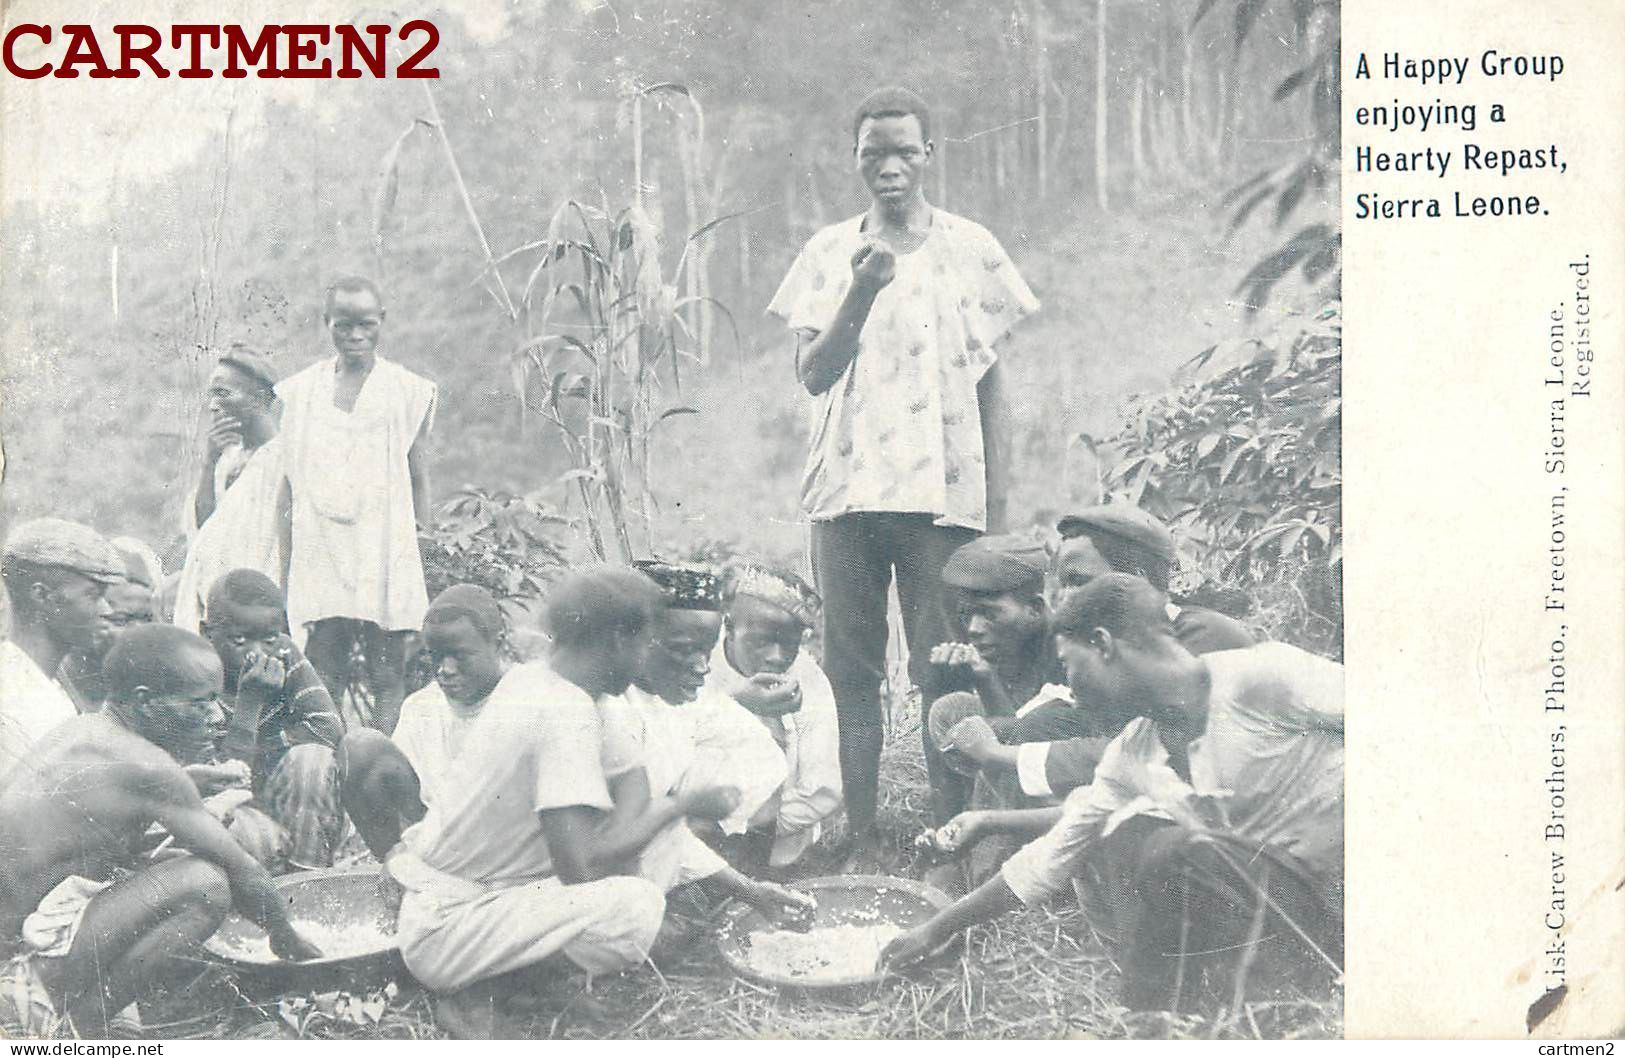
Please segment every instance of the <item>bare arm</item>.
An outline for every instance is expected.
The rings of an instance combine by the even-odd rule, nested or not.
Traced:
[[[210,423],[198,486],[195,494],[193,507],[194,527],[200,528],[212,514],[217,504],[215,485],[215,475],[220,460],[226,448],[242,444],[241,427],[233,420],[212,419]]]
[[[1011,453],[1012,422],[1000,362],[994,362],[985,372],[978,385],[978,399],[983,432],[984,458],[987,477],[987,530],[992,533],[1006,532],[1009,472]]]
[[[420,529],[429,527],[432,519],[430,475],[429,466],[430,460],[429,421],[426,417],[407,455],[408,468],[413,500],[415,522]]]
[[[839,379],[857,355],[861,333],[877,295],[891,280],[895,272],[895,255],[882,244],[870,243],[860,248],[852,258],[853,279],[832,323],[797,350],[797,376],[810,394],[819,395],[830,389]]]
[[[637,768],[609,780],[614,809],[600,821],[589,841],[591,870],[596,878],[620,873],[621,867],[634,858],[664,829],[685,816],[683,801],[670,795],[651,799],[646,770]]]
[[[921,959],[950,939],[973,926],[994,920],[1021,906],[1021,901],[1005,882],[1001,874],[995,874],[977,889],[956,901],[922,924],[898,936],[886,946],[881,957],[882,964],[889,967],[904,965]]]
[[[227,875],[237,910],[264,929],[270,937],[273,950],[283,958],[311,958],[321,953],[297,934],[286,916],[286,905],[274,887],[271,875],[239,846],[222,825],[205,808],[193,782],[173,762],[152,768],[149,781],[144,783],[153,816],[173,835],[178,846],[220,867]]]
[[[603,815],[598,810],[584,805],[542,810],[538,815],[557,876],[565,885],[582,884],[596,880],[604,875],[596,873],[597,858],[594,854],[594,837]]]
[[[982,828],[985,833],[1001,833],[1029,839],[1045,833],[1060,821],[1062,809],[1058,807],[986,811]]]
[[[292,549],[292,507],[291,486],[289,481],[285,476],[279,486],[276,503],[276,521],[279,569],[279,584],[285,591],[288,583]]]
[[[200,528],[212,514],[216,504],[214,479],[220,453],[211,446],[204,458],[194,499],[194,527]]]

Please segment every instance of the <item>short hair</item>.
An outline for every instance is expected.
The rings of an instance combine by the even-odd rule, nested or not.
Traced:
[[[352,274],[339,277],[329,284],[324,293],[324,319],[330,317],[338,293],[369,293],[378,303],[381,310],[384,305],[384,299],[381,291],[377,284],[367,277]]]
[[[218,577],[208,591],[205,607],[205,618],[213,615],[218,607],[235,605],[249,607],[272,607],[285,612],[286,601],[280,588],[265,574],[257,570],[239,567]]]
[[[874,118],[914,115],[920,124],[922,140],[930,141],[931,120],[928,106],[923,98],[912,90],[898,86],[886,86],[873,91],[858,106],[852,124],[852,138],[855,146],[864,121]]]
[[[42,583],[53,589],[60,588],[66,577],[75,572],[65,567],[12,560],[0,568],[0,581],[4,586],[14,612],[20,614],[34,614],[37,608],[28,591],[34,583]]]
[[[1056,634],[1078,637],[1087,635],[1094,628],[1103,628],[1115,638],[1144,643],[1152,633],[1172,631],[1164,595],[1143,578],[1126,573],[1114,572],[1096,578],[1063,598],[1053,617],[1052,628]]]
[[[119,635],[102,663],[110,702],[133,703],[136,689],[140,687],[159,693],[171,690],[191,673],[187,664],[188,654],[194,651],[212,658],[216,656],[214,648],[201,636],[172,625],[162,624],[132,626]]]
[[[647,628],[666,606],[661,590],[650,578],[630,568],[601,565],[570,573],[558,581],[550,591],[546,604],[547,625],[554,643],[563,646],[584,646],[615,633],[636,634]]]
[[[430,603],[423,617],[425,628],[431,624],[450,624],[460,619],[467,619],[487,640],[496,641],[505,632],[506,626],[500,606],[495,598],[484,588],[469,584],[459,584],[446,588]]]

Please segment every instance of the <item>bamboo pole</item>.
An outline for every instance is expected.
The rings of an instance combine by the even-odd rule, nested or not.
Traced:
[[[448,162],[463,205],[478,238],[488,269],[494,277],[501,304],[511,320],[518,320],[517,311],[498,267],[462,174],[428,81],[420,81],[426,98],[431,120]]]
[[[1109,212],[1108,176],[1109,172],[1108,144],[1107,49],[1107,27],[1106,23],[1108,0],[1097,0],[1097,19],[1095,137],[1095,156],[1094,163],[1097,205],[1104,212]]]

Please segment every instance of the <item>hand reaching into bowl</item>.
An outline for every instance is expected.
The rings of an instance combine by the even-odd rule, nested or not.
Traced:
[[[281,959],[292,962],[307,961],[321,958],[324,954],[318,947],[300,935],[292,926],[288,925],[285,929],[275,931],[270,936],[271,950]]]
[[[802,929],[810,926],[817,907],[816,900],[810,895],[775,883],[756,881],[745,897],[746,901],[760,910],[764,916],[789,928]]]
[[[891,972],[920,961],[941,945],[944,939],[935,926],[936,917],[929,920],[902,933],[887,943],[880,956],[880,967],[883,972]]]

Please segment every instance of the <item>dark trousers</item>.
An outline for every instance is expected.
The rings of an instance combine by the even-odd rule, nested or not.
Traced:
[[[1299,861],[1231,834],[1194,832],[1174,824],[1142,816],[1127,821],[1106,839],[1084,878],[1093,898],[1086,908],[1092,920],[1115,934],[1124,975],[1124,1004],[1132,1009],[1190,1009],[1203,994],[1229,1002],[1237,974],[1245,969],[1247,990],[1254,995],[1288,985],[1309,989],[1333,976],[1327,961],[1341,962],[1343,933],[1340,889],[1332,897],[1340,906],[1327,906],[1319,885]]]
[[[387,632],[374,622],[348,618],[325,618],[312,623],[304,653],[323,680],[335,705],[342,713],[345,708],[345,692],[350,680],[352,652],[358,641],[366,661],[364,676],[366,687],[372,698],[369,711],[362,703],[351,702],[368,726],[391,735],[396,725],[404,697],[408,648],[415,634],[409,630]]]
[[[928,658],[934,645],[954,638],[957,625],[940,572],[952,552],[978,535],[973,529],[937,526],[929,514],[859,512],[812,524],[812,562],[816,583],[824,603],[823,635],[824,667],[837,703],[844,798],[851,829],[859,835],[873,828],[876,813],[883,732],[881,690],[885,675],[888,634],[887,606],[889,589],[895,575],[908,650],[910,679],[927,705],[938,696],[938,673]],[[928,768],[933,774],[941,765],[922,718],[921,728]]]

